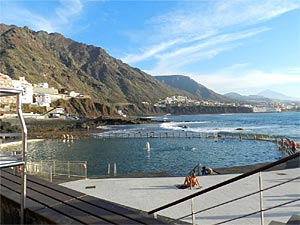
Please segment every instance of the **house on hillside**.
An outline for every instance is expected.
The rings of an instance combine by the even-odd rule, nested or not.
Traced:
[[[33,100],[33,89],[32,84],[27,81],[26,81],[25,77],[20,77],[19,80],[17,80],[11,79],[11,77],[7,75],[0,73],[0,88],[8,88],[19,89],[23,90],[22,97],[21,95],[22,103],[32,104]],[[1,98],[1,103],[5,103],[9,104],[11,103],[15,103],[15,97],[5,97]]]
[[[48,115],[49,118],[61,118],[65,119],[66,118],[64,108],[60,106],[56,106],[58,107],[54,108],[45,114]]]
[[[40,106],[44,106],[49,107],[51,102],[51,98],[50,94],[46,94],[40,93],[41,94],[37,94],[36,97],[36,101],[39,107]]]
[[[19,80],[12,80],[12,81],[14,88],[21,89],[23,89],[22,100],[22,104],[32,104],[33,102],[33,88],[32,84],[28,82],[25,78],[26,77],[20,77]]]
[[[49,88],[49,87],[48,83],[38,83],[36,86],[39,88]]]
[[[52,88],[54,87],[50,88],[49,87],[48,83],[39,83],[35,85],[34,84],[33,90],[36,97],[36,101],[39,106],[45,106],[49,107],[51,102],[61,98],[63,97],[59,94],[58,89]]]
[[[81,94],[74,91],[70,91],[69,94],[70,97],[79,97],[80,95]]]
[[[12,79],[7,75],[0,73],[0,88],[14,88],[12,81]],[[5,104],[15,103],[15,97],[11,96],[7,97],[1,97],[0,99],[0,103]]]

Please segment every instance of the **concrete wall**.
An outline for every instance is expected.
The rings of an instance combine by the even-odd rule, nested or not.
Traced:
[[[20,205],[13,200],[6,197],[2,195],[0,195],[0,209],[1,207],[0,216],[0,224],[20,224],[20,216],[21,214]],[[29,211],[31,210],[26,210],[25,215],[25,224],[55,224],[55,222],[54,221],[50,221],[35,212]]]

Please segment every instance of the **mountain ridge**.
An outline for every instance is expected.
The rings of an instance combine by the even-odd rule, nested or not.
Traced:
[[[90,100],[78,99],[73,99],[69,101],[60,101],[58,104],[65,106],[67,113],[77,113],[84,116],[94,118],[103,115],[116,115],[116,111],[120,109],[127,115],[150,115],[168,113],[165,109],[154,107],[154,103],[161,99],[172,96],[186,96],[192,99],[200,99],[220,101],[224,101],[229,100],[225,97],[216,93],[193,80],[189,76],[178,75],[174,77],[178,80],[177,86],[167,84],[166,80],[175,78],[173,77],[164,77],[164,83],[156,78],[111,56],[103,48],[77,42],[58,33],[48,33],[44,31],[34,31],[25,26],[21,28],[14,25],[10,25],[0,24],[0,72],[9,75],[11,78],[16,79],[23,77],[31,83],[42,83],[47,82],[50,86],[58,89],[61,94],[67,91],[74,91],[84,95],[88,95],[92,98]],[[216,111],[212,108],[195,108],[173,110],[177,113],[221,113],[226,112],[229,110],[221,108]]]
[[[181,75],[158,75],[154,76],[154,77],[163,83],[164,83],[174,88],[175,88],[186,91],[200,99],[206,100],[225,101],[229,101],[229,99],[224,96],[213,91],[209,89],[203,85],[190,78],[189,76]]]
[[[282,100],[293,101],[300,101],[300,99],[299,99],[295,97],[288,96],[284,94],[268,89],[263,91],[262,91],[257,94],[258,95],[263,96],[267,98]]]
[[[242,95],[238,93],[234,92],[230,92],[223,95],[234,100],[242,101],[255,102],[274,102],[278,101],[295,102],[300,102],[300,99],[294,98],[296,97],[292,97],[279,93],[280,92],[275,92],[271,90],[268,90],[260,92],[258,94],[254,95]]]
[[[112,57],[102,48],[76,42],[58,33],[48,33],[44,31],[34,31],[25,26],[22,28],[12,25],[0,24],[0,30],[1,34],[0,45],[1,56],[0,65],[0,70],[3,74],[7,74],[15,80],[22,76],[31,83],[47,82],[51,86],[63,90],[73,90],[83,94],[90,95],[93,101],[110,105],[128,103],[136,103],[140,108],[139,103],[144,102],[154,102],[161,98],[173,95],[181,95],[186,93],[179,90],[174,89],[164,84],[137,68],[133,68],[119,60]]]

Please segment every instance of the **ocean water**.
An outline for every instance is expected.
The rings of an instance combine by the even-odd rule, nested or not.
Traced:
[[[104,132],[94,133],[89,140],[75,140],[71,142],[64,142],[60,140],[47,140],[42,142],[30,143],[28,147],[28,160],[55,160],[88,161],[88,176],[99,176],[107,174],[107,164],[110,163],[112,168],[116,162],[118,174],[131,174],[153,172],[165,172],[173,176],[184,176],[198,164],[215,168],[254,164],[275,161],[285,156],[279,151],[276,143],[268,141],[243,140],[239,140],[239,135],[270,135],[278,137],[286,137],[300,142],[300,113],[266,113],[262,114],[234,114],[200,115],[167,116],[152,118],[167,122],[139,125],[106,126]],[[176,132],[182,134],[180,138],[108,138],[107,135],[124,134],[142,134],[153,133]],[[185,133],[202,136],[202,138],[183,138]],[[205,134],[220,134],[222,138],[206,138]],[[150,151],[146,151],[146,142],[150,143]]]

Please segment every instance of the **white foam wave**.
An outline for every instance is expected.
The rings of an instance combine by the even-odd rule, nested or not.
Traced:
[[[188,127],[188,125],[197,124],[201,124],[210,123],[210,121],[194,121],[190,122],[171,122],[163,123],[159,126],[163,129],[176,130],[182,130],[183,128],[182,126],[186,126]],[[188,129],[188,128],[184,128],[186,129]]]
[[[95,128],[105,130],[110,130],[111,128],[107,126],[99,126]]]
[[[254,132],[260,130],[273,129],[269,126],[253,126],[241,127],[243,129],[237,129],[240,127],[215,127],[209,126],[210,125],[207,123],[211,123],[211,121],[197,121],[193,122],[174,122],[162,123],[160,126],[161,129],[179,131],[183,130],[187,132],[194,132],[213,133],[224,132],[233,133],[250,132]],[[203,126],[195,127],[196,124],[208,124],[209,125],[208,126]],[[189,127],[192,125],[194,125],[194,127]]]

